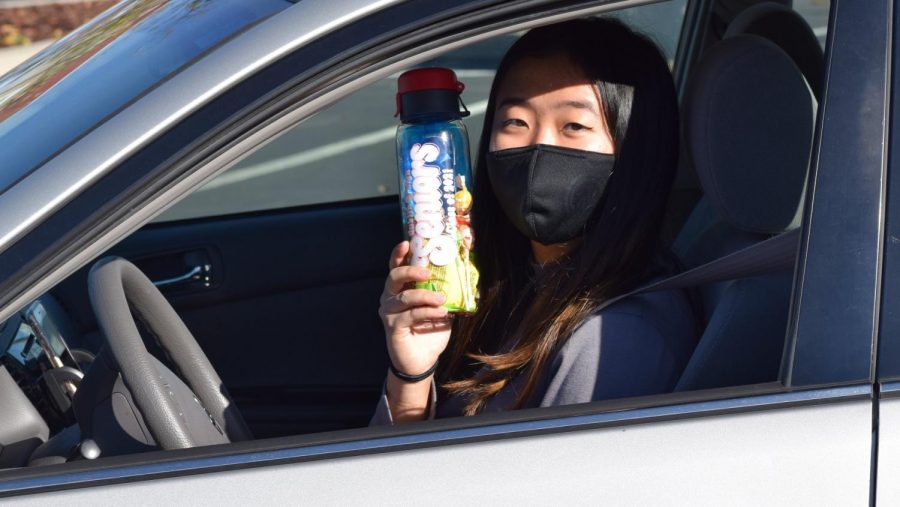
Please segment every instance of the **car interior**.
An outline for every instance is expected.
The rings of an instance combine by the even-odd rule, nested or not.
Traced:
[[[363,427],[372,415],[388,366],[383,330],[377,311],[391,249],[402,237],[397,191],[379,186],[375,195],[204,216],[178,216],[177,207],[140,229],[0,325],[0,469],[47,465],[133,453]],[[682,153],[663,238],[685,269],[697,267],[801,226],[818,100],[822,96],[825,62],[820,33],[788,2],[716,1],[701,31],[699,57],[688,61],[680,106]],[[773,268],[769,273],[689,288],[699,317],[698,345],[674,390],[686,391],[778,382],[792,295],[794,271]],[[376,85],[390,108],[392,79]],[[252,179],[235,183],[238,192],[257,193]],[[392,129],[378,148],[392,157]],[[351,121],[347,114],[319,115],[334,122]],[[454,65],[452,53],[431,63]],[[494,51],[498,60],[508,43]]]

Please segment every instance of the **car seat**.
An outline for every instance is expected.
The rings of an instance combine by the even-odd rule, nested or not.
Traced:
[[[825,70],[823,50],[814,31],[802,16],[783,3],[768,1],[745,8],[729,22],[722,38],[725,39],[741,35],[757,35],[773,42],[790,57],[803,74],[817,101],[821,99]],[[696,204],[699,197],[696,190],[696,179],[687,156],[682,156],[681,163],[686,167],[680,171],[677,184],[667,211],[667,220],[663,227],[663,240],[668,244],[672,244],[674,238],[678,237],[681,243],[694,236],[682,232],[689,213],[693,212],[695,216],[691,223],[692,227],[705,227],[712,218],[706,202],[701,207],[693,209],[688,207]]]
[[[758,35],[774,43],[787,54],[802,73],[817,100],[821,100],[822,85],[824,78],[824,58],[823,51],[813,30],[800,14],[785,5],[773,2],[764,2],[745,9],[729,23],[723,38],[727,38],[740,35]]]
[[[707,51],[694,74],[686,94],[685,142],[704,193],[673,245],[673,250],[687,268],[698,266],[798,226],[811,149],[815,109],[814,99],[802,73],[789,56],[774,43],[756,35],[738,35],[722,40]],[[782,272],[699,287],[702,312],[706,326],[697,347],[674,390],[678,391],[758,383],[777,380],[789,312],[793,273]]]

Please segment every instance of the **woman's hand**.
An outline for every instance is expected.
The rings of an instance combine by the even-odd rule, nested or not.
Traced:
[[[428,268],[404,265],[409,251],[409,242],[405,241],[397,245],[392,252],[390,260],[390,270],[381,299],[380,313],[385,329],[388,352],[393,365],[401,372],[411,375],[418,375],[432,367],[449,342],[451,327],[447,309],[442,306],[446,299],[442,294],[423,289],[405,288],[416,282],[429,280],[430,274]],[[395,422],[424,418],[431,384],[430,377],[414,383],[404,382],[389,373],[387,384],[388,399]]]

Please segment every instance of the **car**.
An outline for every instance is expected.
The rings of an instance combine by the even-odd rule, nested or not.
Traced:
[[[0,79],[0,409],[0,498],[4,505],[147,503],[455,504],[467,501],[536,504],[897,504],[900,490],[891,478],[900,470],[900,237],[900,178],[890,176],[898,138],[893,133],[895,2],[708,0],[577,0],[303,0],[126,0]],[[469,86],[463,96],[473,114],[468,127],[476,137],[493,71],[504,50],[523,30],[561,20],[596,15],[613,16],[655,38],[670,62],[681,101],[684,154],[669,205],[664,239],[690,272],[706,278],[679,286],[698,298],[702,338],[674,393],[385,426],[368,426],[388,365],[377,308],[391,247],[402,238],[393,147],[395,76],[417,65],[450,65]],[[711,277],[710,265],[737,258],[725,276]]]

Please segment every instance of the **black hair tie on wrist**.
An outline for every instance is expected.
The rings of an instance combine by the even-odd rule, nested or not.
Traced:
[[[409,375],[399,371],[391,362],[390,365],[390,371],[399,379],[403,381],[412,383],[421,381],[433,374],[438,366],[438,362],[436,361],[433,366],[426,371],[418,375]]]

